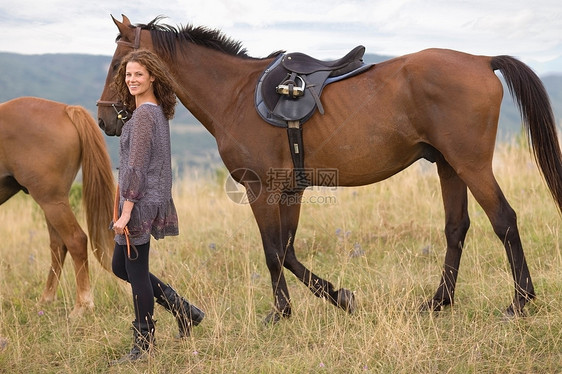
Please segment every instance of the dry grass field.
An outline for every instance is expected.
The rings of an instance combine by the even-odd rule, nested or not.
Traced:
[[[128,286],[103,269],[90,254],[91,278],[96,306],[94,311],[76,320],[68,319],[75,297],[74,272],[68,258],[56,301],[48,306],[37,304],[45,283],[50,260],[47,231],[40,209],[27,195],[19,194],[0,207],[0,334],[9,340],[0,357],[0,373],[443,373],[562,373],[562,287],[561,218],[528,151],[515,145],[503,145],[495,155],[495,168],[498,181],[518,215],[519,227],[538,298],[527,306],[527,317],[507,320],[501,315],[512,299],[513,283],[503,246],[494,234],[485,214],[470,195],[471,224],[459,275],[455,306],[435,315],[417,313],[418,304],[432,296],[438,284],[445,249],[443,208],[434,164],[417,163],[404,172],[384,182],[365,187],[307,191],[308,203],[304,205],[295,247],[302,262],[319,275],[356,292],[358,310],[352,316],[313,296],[292,274],[286,272],[293,304],[293,317],[273,326],[262,324],[272,305],[272,292],[257,227],[248,205],[235,204],[226,195],[221,178],[194,175],[175,182],[174,196],[180,216],[181,236],[153,242],[151,269],[206,312],[206,318],[187,341],[175,341],[176,321],[157,304],[156,309],[158,351],[148,362],[109,368],[107,362],[125,353],[131,346],[130,323],[133,315]]]

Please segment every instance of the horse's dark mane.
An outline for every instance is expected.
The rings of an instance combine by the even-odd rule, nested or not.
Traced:
[[[176,27],[166,24],[158,24],[165,16],[158,16],[147,24],[137,24],[135,27],[150,31],[155,48],[161,52],[171,56],[176,53],[176,45],[180,45],[188,43],[192,43],[213,49],[235,56],[243,58],[252,58],[247,52],[240,41],[236,41],[223,34],[220,30],[207,28],[203,26],[195,27],[191,25]],[[282,51],[275,51],[266,58],[274,57],[284,52]]]

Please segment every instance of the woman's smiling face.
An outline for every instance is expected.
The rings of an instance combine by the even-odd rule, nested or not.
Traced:
[[[148,92],[152,94],[152,87],[151,83],[154,81],[154,77],[151,76],[146,68],[142,65],[137,62],[132,61],[127,63],[126,68],[125,81],[131,95],[138,97],[143,95]]]

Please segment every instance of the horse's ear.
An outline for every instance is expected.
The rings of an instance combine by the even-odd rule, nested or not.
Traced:
[[[121,26],[130,26],[131,24],[131,23],[127,16],[126,16],[122,14],[123,20],[123,22],[121,22],[116,19],[111,15],[113,21],[120,30],[121,28]]]
[[[119,27],[122,23],[113,17],[113,15],[111,15],[111,17],[116,26],[119,28]]]
[[[120,35],[126,35],[128,30],[130,29],[129,25],[130,25],[129,19],[124,16],[123,17],[125,22],[123,22],[123,23],[119,21],[112,16],[113,21],[118,28],[120,33]]]
[[[128,17],[123,14],[122,13],[123,22],[126,26],[130,26],[131,24],[130,19],[129,21]]]

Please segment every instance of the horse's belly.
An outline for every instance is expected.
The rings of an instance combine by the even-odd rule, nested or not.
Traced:
[[[376,147],[360,148],[356,146],[342,146],[338,149],[333,149],[329,152],[320,152],[308,158],[305,152],[305,168],[310,168],[320,174],[323,170],[331,171],[340,186],[353,186],[364,185],[378,182],[388,178],[397,173],[403,170],[417,160],[422,157],[419,147],[414,146],[404,147],[395,147],[388,145]],[[323,183],[320,177],[318,185]]]

